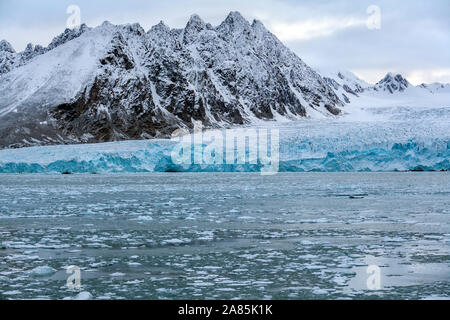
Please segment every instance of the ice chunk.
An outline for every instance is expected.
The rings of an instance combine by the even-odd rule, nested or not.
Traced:
[[[31,270],[30,273],[31,275],[40,277],[41,276],[49,276],[55,273],[57,271],[53,268],[48,266],[40,266]]]
[[[93,297],[91,293],[84,291],[86,292],[81,292],[73,299],[76,300],[91,300]]]

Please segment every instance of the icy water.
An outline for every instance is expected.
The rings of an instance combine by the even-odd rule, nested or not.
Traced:
[[[272,176],[236,173],[180,173],[175,174],[95,175],[0,175],[0,299],[62,299],[75,297],[79,291],[68,289],[66,267],[74,265],[81,269],[81,291],[87,291],[96,299],[390,299],[450,298],[450,173],[285,173]],[[380,267],[380,289],[367,287],[368,265]]]

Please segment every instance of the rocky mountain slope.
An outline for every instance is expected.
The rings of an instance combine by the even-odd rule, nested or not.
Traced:
[[[343,103],[326,81],[284,45],[258,21],[248,22],[238,12],[232,12],[218,27],[212,27],[196,15],[192,16],[184,29],[171,29],[162,22],[146,32],[137,24],[115,26],[107,22],[93,29],[84,26],[75,30],[67,30],[46,48],[29,45],[23,53],[16,53],[6,41],[0,42],[0,148],[55,144],[96,142],[167,137],[177,128],[193,128],[193,121],[202,121],[205,126],[215,128],[247,124],[284,117],[293,119],[317,114],[338,115]]]
[[[419,86],[419,87],[429,91],[430,92],[434,94],[445,93],[450,93],[450,84],[446,84],[438,83],[426,84],[424,83]]]
[[[352,73],[347,71],[333,71],[327,70],[329,71],[318,71],[323,77],[326,82],[331,86],[340,99],[346,103],[350,103],[352,98],[356,98],[368,88],[371,86],[369,84]]]
[[[61,34],[53,39],[51,43],[45,48],[39,45],[34,46],[33,44],[29,43],[24,51],[17,54],[10,43],[5,40],[0,41],[0,76],[28,63],[32,59],[37,56],[41,55],[69,41],[78,37],[86,31],[91,29],[84,24],[82,24],[78,29],[67,29]]]

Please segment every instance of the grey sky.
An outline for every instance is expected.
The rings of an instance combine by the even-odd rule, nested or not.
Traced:
[[[325,69],[339,69],[352,71],[369,82],[375,83],[388,71],[403,73],[414,85],[424,82],[450,82],[450,0],[444,0],[254,0],[167,0],[163,1],[135,0],[120,1],[108,0],[0,0],[0,39],[6,39],[18,50],[23,50],[27,43],[47,45],[54,36],[62,32],[66,27],[66,21],[69,16],[66,12],[67,6],[74,4],[81,8],[81,21],[95,27],[105,20],[117,24],[139,22],[146,30],[163,19],[170,27],[184,27],[191,14],[197,13],[206,21],[216,25],[220,23],[230,11],[239,11],[249,20],[256,18],[260,20],[288,46],[292,49],[307,63],[314,67]],[[365,23],[369,16],[366,10],[371,5],[377,5],[381,10],[381,29],[370,30]]]

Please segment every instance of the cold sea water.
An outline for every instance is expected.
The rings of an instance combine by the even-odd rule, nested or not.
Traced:
[[[71,299],[75,298],[110,299],[434,299],[450,299],[450,172],[411,173],[281,173],[271,176],[262,176],[256,173],[162,173],[99,175],[0,174],[0,299]],[[79,268],[81,287],[68,286],[68,266]]]

